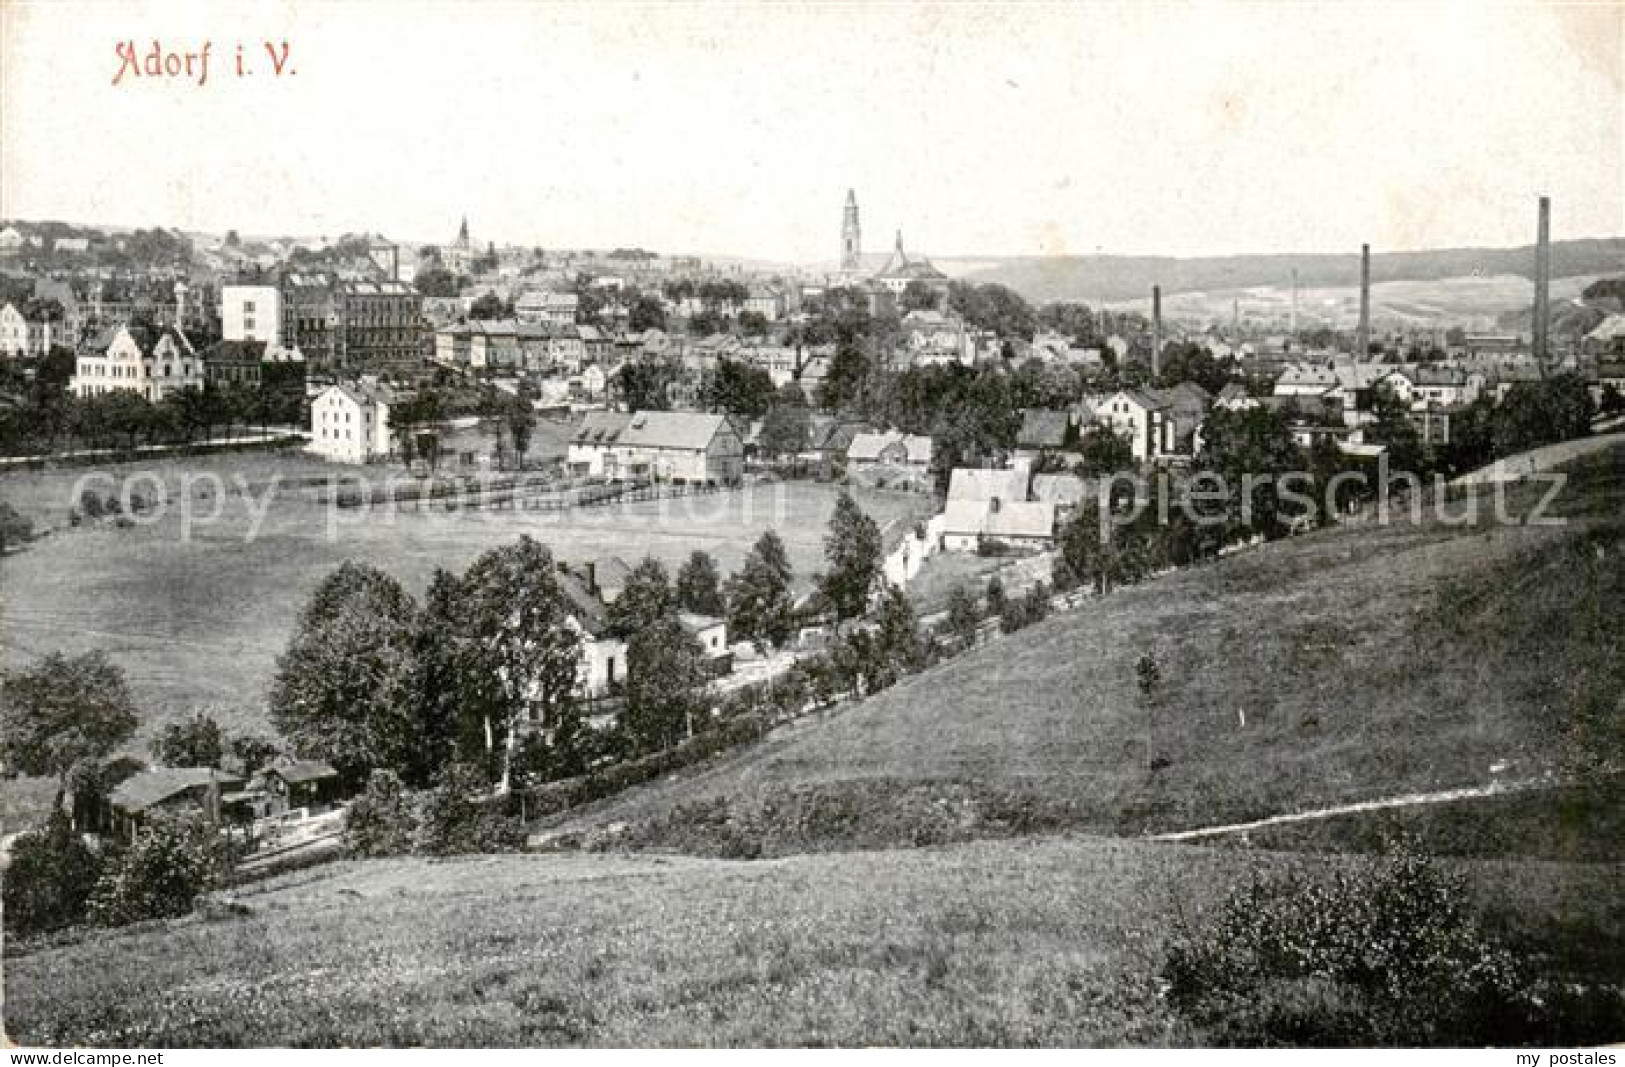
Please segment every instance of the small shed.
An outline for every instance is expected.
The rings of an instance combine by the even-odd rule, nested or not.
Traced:
[[[270,798],[269,813],[273,815],[297,808],[323,809],[340,799],[338,773],[329,763],[320,760],[281,761],[262,770],[258,777],[260,784]]]

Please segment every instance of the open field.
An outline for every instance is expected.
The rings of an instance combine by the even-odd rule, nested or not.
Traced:
[[[1278,856],[1261,860],[1222,850],[1140,842],[1053,838],[965,844],[948,848],[799,857],[752,863],[655,856],[502,856],[435,862],[419,860],[348,862],[243,889],[237,903],[182,920],[110,932],[87,932],[7,958],[7,1025],[11,1039],[30,1044],[174,1047],[252,1045],[1179,1045],[1199,1039],[1164,1003],[1155,978],[1174,915],[1196,913],[1258,862],[1274,870],[1300,864],[1323,871],[1328,860]],[[1460,865],[1493,926],[1551,973],[1618,981],[1625,950],[1625,919],[1615,902],[1618,868],[1473,863]]]
[[[559,819],[575,829],[626,821],[631,843],[711,854],[750,855],[896,845],[1072,827],[1126,834],[1193,828],[1394,795],[1563,773],[1567,760],[1586,753],[1618,756],[1619,711],[1605,712],[1591,737],[1575,733],[1577,683],[1618,696],[1625,650],[1616,607],[1625,598],[1625,449],[1582,460],[1561,501],[1569,525],[1361,525],[1308,535],[1127,588],[979,649],[864,701],[774,731],[759,745]],[[1138,690],[1135,664],[1146,653],[1156,658],[1163,682],[1149,699]],[[1512,510],[1529,506],[1544,490],[1514,490]]]
[[[713,553],[725,575],[737,568],[762,529],[778,529],[802,582],[822,567],[822,542],[837,490],[824,484],[786,483],[712,495],[558,512],[475,509],[418,512],[413,504],[390,509],[330,509],[306,493],[265,494],[273,476],[291,479],[371,472],[369,468],[332,467],[300,457],[235,456],[137,465],[113,471],[122,477],[149,470],[170,485],[171,505],[151,523],[120,530],[108,525],[61,530],[0,560],[0,628],[4,634],[4,664],[12,667],[59,648],[72,654],[102,648],[125,670],[145,716],[143,739],[163,720],[196,707],[214,708],[226,728],[264,730],[263,701],[278,655],[286,645],[298,612],[321,579],[346,559],[372,563],[399,579],[413,595],[421,595],[435,567],[463,568],[483,551],[527,534],[548,545],[559,559],[580,562],[613,553],[633,563],[648,554],[674,569],[696,548]],[[66,471],[0,477],[0,498],[16,499],[35,516],[65,513],[72,487],[84,471]],[[902,494],[857,494],[858,502],[885,528],[906,528],[901,520],[929,502]],[[241,476],[248,492],[204,496],[205,485],[194,480],[190,523],[178,495],[182,477],[217,474],[230,489]]]

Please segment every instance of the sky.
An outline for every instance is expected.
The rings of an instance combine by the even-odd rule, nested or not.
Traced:
[[[1625,4],[1382,3],[892,4],[602,4],[298,0],[253,4],[0,1],[0,217],[308,236],[377,231],[401,240],[449,241],[465,214],[476,239],[555,248],[638,247],[811,263],[835,259],[845,191],[857,190],[867,251],[887,251],[900,228],[910,249],[945,257],[1098,253],[1182,255],[1521,245],[1533,241],[1536,197],[1553,197],[1553,238],[1625,236]],[[194,53],[210,42],[209,80],[119,74],[118,44]],[[264,41],[289,43],[285,74],[274,75]],[[233,71],[239,43],[251,74]]]

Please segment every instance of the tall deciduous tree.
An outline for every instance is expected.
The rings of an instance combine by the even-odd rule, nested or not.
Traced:
[[[771,409],[764,418],[759,438],[759,446],[762,452],[773,457],[793,456],[805,450],[810,442],[811,414],[805,405],[779,404]]]
[[[923,663],[924,649],[920,636],[917,618],[912,604],[902,590],[889,585],[879,603],[875,638],[884,657],[899,674],[917,670]]]
[[[882,542],[880,532],[873,519],[863,513],[849,493],[843,491],[837,499],[825,540],[825,558],[828,566],[821,588],[835,610],[837,621],[860,617],[866,612],[869,596],[880,576],[882,564]]]
[[[619,595],[608,608],[608,622],[613,633],[624,638],[629,637],[642,627],[661,618],[674,609],[675,601],[669,577],[663,563],[646,556],[629,574]]]
[[[581,726],[576,690],[580,637],[568,621],[550,550],[524,535],[516,544],[489,551],[476,560],[461,579],[466,633],[475,662],[470,678],[488,678],[491,688],[479,702],[487,710],[483,726],[487,751],[496,755],[498,767],[497,792],[506,794],[511,783],[511,765],[523,723],[532,723],[549,744],[559,749],[577,744]]]
[[[135,706],[122,670],[111,663],[100,650],[71,658],[55,651],[23,669],[7,672],[0,682],[0,741],[8,770],[24,774],[57,777],[56,805],[60,807],[69,773],[78,762],[106,755],[132,735],[137,725]]]
[[[487,687],[467,683],[468,671],[478,666],[477,657],[470,655],[463,631],[463,594],[458,576],[442,568],[435,568],[413,629],[409,701],[418,743],[405,764],[393,770],[403,782],[419,788],[429,785],[444,767],[456,760],[476,761],[485,754],[483,726],[486,714],[477,702]]]
[[[523,469],[525,456],[529,449],[536,422],[535,412],[529,400],[522,397],[516,397],[506,406],[506,420],[519,467]]]
[[[722,592],[720,576],[715,560],[705,551],[695,550],[679,571],[676,584],[676,602],[682,610],[710,616],[722,616],[727,609]]]
[[[323,580],[302,613],[287,650],[280,657],[269,700],[272,723],[298,756],[328,760],[347,780],[359,785],[375,767],[393,768],[408,763],[419,743],[407,696],[416,605],[395,580],[376,568],[347,561]]]
[[[759,651],[784,645],[794,632],[793,605],[790,585],[793,575],[785,547],[776,532],[768,530],[761,535],[746,558],[740,570],[727,582],[728,622],[730,632],[737,638],[752,641]]]
[[[697,639],[684,628],[676,616],[669,612],[632,632],[627,645],[627,674],[625,728],[637,747],[644,750],[662,749],[678,742],[691,726],[694,717],[703,711],[704,655]]]

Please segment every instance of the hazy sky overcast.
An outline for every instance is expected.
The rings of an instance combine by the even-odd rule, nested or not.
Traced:
[[[1533,240],[1535,197],[1554,197],[1554,238],[1625,235],[1625,6],[1402,4],[1098,4],[971,8],[941,5],[637,5],[582,7],[511,2],[190,4],[0,3],[0,216],[320,235],[366,230],[408,239],[449,240],[464,212],[477,238],[556,247],[641,247],[815,261],[835,257],[845,189],[857,188],[867,251],[885,250],[900,226],[910,248],[943,255],[1090,253],[1206,254],[1520,244]],[[120,40],[147,51],[155,40],[182,52],[213,42],[208,83],[128,77],[113,86]],[[290,41],[293,76],[272,78],[262,40]],[[241,79],[230,68],[238,41],[258,69]]]

